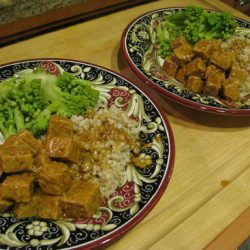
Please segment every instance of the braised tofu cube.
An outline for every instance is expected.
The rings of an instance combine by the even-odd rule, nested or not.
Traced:
[[[28,151],[30,151],[32,155],[35,155],[39,153],[41,149],[41,144],[40,140],[36,139],[28,130],[24,130],[19,133],[8,137],[4,143],[4,147],[11,147],[24,148]]]
[[[3,182],[2,183],[2,196],[4,199],[8,199],[13,200],[17,202],[29,202],[31,197],[33,193],[33,182],[34,178],[32,175],[26,174],[19,174],[17,175],[13,175],[7,176]]]
[[[80,151],[77,144],[73,139],[74,138],[64,137],[53,137],[47,141],[47,146],[46,144],[47,152],[48,156],[53,159],[59,159],[64,161],[73,162],[75,163],[78,162],[80,154]]]
[[[13,204],[13,202],[8,200],[5,200],[0,198],[0,213],[3,213],[10,209],[10,208]]]
[[[206,64],[202,58],[200,57],[198,57],[196,58],[187,64],[185,66],[186,71],[186,75],[189,76],[193,75],[203,77],[205,73],[206,69]]]
[[[176,72],[177,74],[178,66],[175,62],[174,63],[171,59],[171,57],[167,57],[167,59],[166,57],[163,65],[163,70],[170,76],[174,78],[175,78]]]
[[[210,62],[223,69],[223,70],[227,70],[231,67],[235,60],[235,56],[234,52],[230,51],[216,51],[211,55]]]
[[[101,194],[99,185],[95,183],[84,181],[82,181],[76,180],[68,191],[64,193],[63,197],[61,201],[62,205],[63,215],[64,217],[75,218],[82,218],[89,217],[93,216],[99,206],[101,205],[102,201],[102,196]]]
[[[4,142],[4,145],[3,143],[2,148],[6,148],[14,146],[12,145],[17,146],[24,147],[23,143],[21,143],[21,146],[19,143],[17,134],[13,135],[12,135],[8,137],[7,138]],[[18,145],[15,144],[18,142]]]
[[[38,154],[34,159],[32,171],[35,175],[38,175],[47,164],[48,163],[50,162],[49,159],[46,154]]]
[[[3,171],[3,172],[8,173],[14,173],[27,170],[31,170],[33,165],[33,158],[31,153],[27,148],[19,147],[2,147],[0,150],[0,164]]]
[[[239,83],[242,84],[246,82],[248,75],[247,71],[244,70],[239,68],[238,66],[234,65],[233,64],[230,74],[230,78],[238,79]]]
[[[18,141],[20,141],[27,146],[30,151],[31,151],[32,155],[37,155],[41,150],[41,145],[42,147],[40,140],[36,139],[32,134],[32,133],[27,130],[24,130],[18,134]]]
[[[237,102],[238,101],[240,101],[240,85],[238,79],[233,78],[229,78],[224,81],[222,87],[222,93],[225,98],[229,100]]]
[[[196,54],[197,52],[197,54],[205,59],[209,59],[214,49],[213,42],[212,44],[211,40],[206,40],[202,39],[196,43],[193,49]]]
[[[219,91],[221,87],[222,79],[220,75],[221,74],[209,74],[207,77],[206,82],[205,82],[203,90],[204,94],[214,96],[218,96]]]
[[[42,218],[53,219],[55,220],[63,218],[62,217],[62,210],[60,200],[61,200],[61,196],[50,195],[42,194],[40,197],[40,205],[38,211],[38,216]]]
[[[3,213],[10,209],[10,208],[13,204],[13,202],[8,200],[4,199],[2,195],[2,186],[0,186],[0,213]]]
[[[221,50],[221,46],[222,40],[220,39],[211,39],[210,42],[212,43],[213,47],[213,51],[216,51]]]
[[[73,124],[71,120],[60,116],[54,115],[52,115],[49,121],[48,127],[48,131],[47,135],[48,139],[52,138],[53,137],[71,137],[73,134]]]
[[[195,93],[201,93],[202,91],[203,86],[203,82],[199,77],[195,76],[189,76],[186,84],[187,89],[188,89]]]
[[[173,50],[183,45],[188,46],[189,46],[188,42],[186,41],[184,37],[180,36],[178,37],[172,41],[171,41],[170,45],[172,49]]]
[[[3,172],[3,170],[1,166],[1,162],[0,165],[0,178],[2,176]]]
[[[183,66],[183,64],[184,64],[191,61],[195,55],[193,49],[188,45],[183,45],[179,47],[175,49],[174,49],[173,53],[174,53],[175,60],[179,66]]]
[[[71,178],[69,170],[67,165],[61,162],[52,162],[43,167],[38,177],[38,181],[42,191],[48,194],[60,195],[70,188],[71,184]]]
[[[25,203],[16,203],[15,207],[14,208],[14,214],[17,218],[21,218],[34,217],[38,215],[38,210],[40,206],[40,193],[36,194],[34,194],[31,198],[29,202]]]
[[[180,68],[177,73],[176,76],[176,80],[177,80],[182,83],[185,84],[186,82],[187,75],[185,66],[181,68]]]
[[[225,72],[221,69],[216,66],[211,64],[211,65],[208,66],[206,70],[205,77],[205,78],[209,78],[207,77],[212,74],[216,74],[219,77],[221,77],[222,81],[225,79]]]
[[[41,153],[40,153],[34,157],[32,172],[36,175],[38,175],[45,166],[50,162],[51,162],[50,158],[47,156],[46,151],[47,150],[42,150]]]

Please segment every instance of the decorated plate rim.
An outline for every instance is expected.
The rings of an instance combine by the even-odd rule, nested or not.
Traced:
[[[51,62],[58,61],[76,63],[82,64],[94,67],[102,70],[112,74],[117,77],[122,79],[131,85],[147,98],[157,111],[159,115],[164,123],[165,129],[169,144],[168,164],[167,169],[164,173],[160,187],[152,196],[150,202],[146,205],[133,217],[130,220],[123,224],[118,228],[100,237],[89,242],[74,246],[60,249],[89,249],[98,248],[110,245],[112,243],[117,240],[141,221],[156,205],[162,196],[166,189],[168,185],[171,178],[174,166],[175,156],[175,142],[173,132],[170,123],[167,118],[163,110],[154,97],[147,91],[141,89],[137,84],[133,82],[125,76],[119,73],[105,67],[92,63],[79,60],[60,58],[53,57],[53,58],[48,57],[44,58],[26,59],[22,60],[12,61],[8,63],[0,64],[0,72],[3,67],[24,63],[49,61]]]

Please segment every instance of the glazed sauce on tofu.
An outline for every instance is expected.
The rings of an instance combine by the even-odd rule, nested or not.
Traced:
[[[171,47],[173,51],[173,55],[169,56],[164,60],[163,69],[168,76],[174,78],[183,84],[186,88],[195,93],[202,93],[206,95],[217,97],[223,100],[238,103],[244,100],[241,96],[241,90],[244,89],[244,85],[250,77],[249,76],[250,70],[249,65],[249,54],[247,64],[244,60],[240,59],[244,53],[244,48],[249,47],[250,43],[249,41],[238,39],[237,38],[232,41],[230,45],[224,45],[221,40],[212,39],[210,40],[201,40],[192,46],[182,37],[179,37],[171,42]]]
[[[83,155],[81,151],[81,146],[74,135],[73,124],[71,120],[54,115],[50,118],[47,135],[41,139],[37,139],[29,132],[25,130],[16,135],[7,138],[5,142],[0,148],[0,167],[2,176],[0,186],[0,214],[11,210],[17,218],[36,216],[43,218],[53,219],[68,218],[75,219],[91,217],[101,204],[103,200],[98,183],[89,181],[85,178],[85,174],[91,170],[88,164],[82,168],[76,168],[72,170],[72,166],[82,165],[83,157],[87,163],[93,156],[88,153]]]
[[[99,178],[93,172],[93,165],[98,164],[103,170],[107,170],[109,166],[106,156],[112,153],[114,148],[133,153],[132,162],[138,166],[145,167],[151,164],[151,159],[145,159],[136,156],[139,152],[140,148],[140,144],[133,134],[128,133],[121,125],[116,126],[112,120],[104,119],[98,120],[100,126],[96,129],[90,129],[77,131],[74,129],[72,120],[55,115],[50,118],[47,134],[37,140],[29,131],[25,130],[6,139],[3,145],[0,146],[0,173],[1,177],[0,186],[0,214],[10,210],[17,218],[33,217],[33,216],[50,219],[59,219],[63,218],[82,219],[93,216],[98,207],[102,204],[104,197],[101,191],[100,186],[101,181],[95,181]],[[90,112],[86,116],[86,118],[93,118],[94,114]]]

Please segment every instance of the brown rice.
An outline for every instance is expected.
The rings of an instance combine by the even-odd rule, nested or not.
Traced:
[[[127,164],[131,161],[131,151],[138,153],[140,145],[139,140],[139,134],[140,130],[138,127],[138,122],[128,117],[126,113],[117,108],[113,107],[109,109],[101,109],[92,112],[84,116],[74,116],[70,119],[73,121],[75,131],[83,137],[82,143],[83,149],[90,153],[89,162],[85,162],[85,164],[91,164],[92,166],[93,181],[99,182],[101,191],[104,197],[108,197],[116,188],[124,184],[126,177],[126,172],[125,172]]]

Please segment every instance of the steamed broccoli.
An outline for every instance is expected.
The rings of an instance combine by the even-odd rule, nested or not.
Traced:
[[[82,115],[88,109],[96,106],[99,98],[99,92],[93,89],[88,81],[82,80],[77,78],[69,73],[65,72],[54,81],[54,79],[46,81],[46,77],[42,77],[43,79],[41,82],[41,89],[46,99],[49,103],[35,118],[31,123],[30,129],[35,135],[40,134],[44,132],[47,128],[48,122],[51,115],[54,114],[60,115],[66,117],[70,117],[73,115]]]
[[[40,90],[40,80],[33,80],[28,82],[21,78],[12,77],[12,78],[4,80],[0,85],[0,101],[1,105],[0,112],[0,119],[1,121],[0,130],[5,138],[22,130],[22,129],[29,128],[29,123],[37,113],[38,113],[39,109],[43,109],[48,103],[45,97]]]
[[[4,137],[6,138],[16,133],[17,132],[16,125],[16,121],[18,118],[16,115],[16,120],[15,119],[14,111],[9,104],[2,104],[0,107],[0,129]]]
[[[225,12],[210,12],[198,6],[187,6],[187,8],[178,11],[167,16],[165,19],[156,30],[158,42],[158,54],[164,58],[173,52],[170,46],[171,41],[177,37],[182,35],[191,45],[202,39],[212,39],[212,38],[224,40],[230,38],[234,33],[237,27],[237,23],[233,16],[229,13]],[[164,35],[168,33],[168,36]]]
[[[204,34],[204,38],[207,39],[215,38],[220,39],[220,38],[225,40],[226,39],[230,38],[234,33],[237,26],[237,23],[231,14],[226,12],[218,13],[214,12],[216,13],[210,13],[209,17],[207,19],[207,23],[208,29],[207,33]]]
[[[57,77],[42,70],[38,70],[31,72],[25,72],[17,78],[15,77],[2,81],[0,85],[0,101],[1,105],[0,112],[0,130],[5,138],[23,129],[27,129],[38,135],[46,131],[51,114],[57,114],[66,117],[70,117],[73,115],[81,115],[88,109],[93,107],[97,104],[99,96],[99,92],[93,89],[88,81],[79,79],[67,73],[65,73],[57,79]],[[61,89],[60,85],[66,87]],[[76,87],[70,88],[71,85]],[[56,83],[60,83],[58,87]],[[70,86],[66,88],[67,84]]]
[[[90,107],[94,107],[97,103],[99,98],[99,93],[98,91],[93,89],[89,80],[80,79],[71,74],[67,72],[63,72],[57,79],[56,84],[62,91],[72,94],[76,96],[80,96],[85,99],[89,99],[88,103]]]

